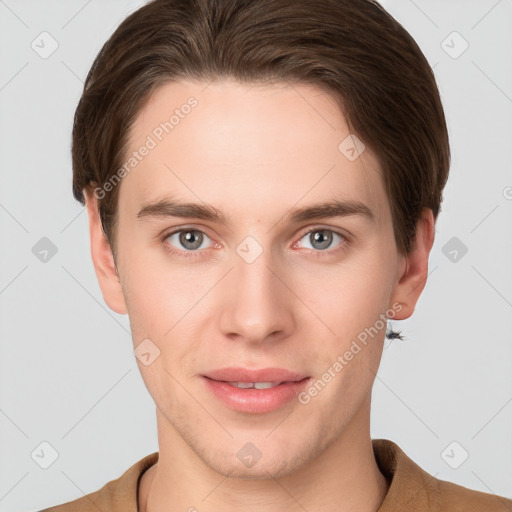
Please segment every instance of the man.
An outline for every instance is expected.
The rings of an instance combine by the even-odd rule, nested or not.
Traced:
[[[410,318],[427,279],[428,261],[449,166],[449,146],[444,114],[431,68],[410,35],[375,2],[368,0],[229,0],[154,0],[128,17],[104,46],[87,77],[73,128],[73,192],[88,208],[92,258],[104,299],[112,310],[129,316],[135,353],[145,383],[156,404],[159,448],[95,493],[47,510],[55,512],[101,510],[122,511],[289,511],[512,510],[512,501],[436,479],[415,464],[394,442],[370,438],[371,392],[386,336],[400,337],[387,329],[389,320]]]

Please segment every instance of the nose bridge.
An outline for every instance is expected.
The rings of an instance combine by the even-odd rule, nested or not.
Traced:
[[[230,281],[227,288],[227,295],[222,314],[222,323],[221,328],[226,335],[232,336],[237,335],[249,341],[256,342],[264,341],[271,333],[275,339],[278,333],[282,334],[289,329],[292,319],[291,307],[289,293],[281,281],[287,279],[282,275],[279,279],[275,274],[280,275],[282,266],[273,256],[271,248],[257,241],[254,237],[248,236],[236,248],[236,252],[233,256],[233,270],[230,274]]]

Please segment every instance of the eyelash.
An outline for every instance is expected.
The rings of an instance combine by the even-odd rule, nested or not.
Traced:
[[[209,238],[207,234],[202,230],[191,227],[181,227],[181,228],[167,233],[162,237],[162,241],[164,244],[165,250],[174,255],[182,257],[195,258],[202,257],[203,250],[179,251],[165,241],[174,234],[189,231],[196,231],[203,234]],[[339,232],[328,228],[316,227],[304,232],[300,235],[298,240],[300,240],[309,234],[319,231],[329,231],[337,235],[342,239],[339,245],[334,249],[319,250],[307,249],[314,252],[314,257],[321,257],[326,254],[330,255],[334,255],[346,249],[349,240],[347,236]]]

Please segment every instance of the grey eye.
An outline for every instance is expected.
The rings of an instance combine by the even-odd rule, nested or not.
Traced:
[[[342,236],[329,229],[316,229],[305,234],[301,240],[306,239],[313,247],[306,247],[318,250],[324,250],[330,247],[335,237],[337,237],[342,241]],[[302,241],[301,244],[302,247]]]
[[[173,233],[169,235],[166,239],[172,245],[178,249],[184,249],[189,251],[193,251],[202,247],[203,242],[209,239],[206,234],[198,230],[190,229],[183,229]],[[172,238],[176,243],[176,236],[178,239],[179,246],[171,243]]]

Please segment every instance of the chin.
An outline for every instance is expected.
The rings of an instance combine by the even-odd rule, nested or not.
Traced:
[[[253,467],[247,467],[236,458],[235,465],[228,461],[219,462],[218,457],[211,461],[205,461],[213,470],[227,477],[243,480],[267,480],[273,478],[277,478],[286,476],[292,473],[297,468],[291,465],[289,460],[281,457],[274,452],[272,459],[264,460],[263,456]]]

